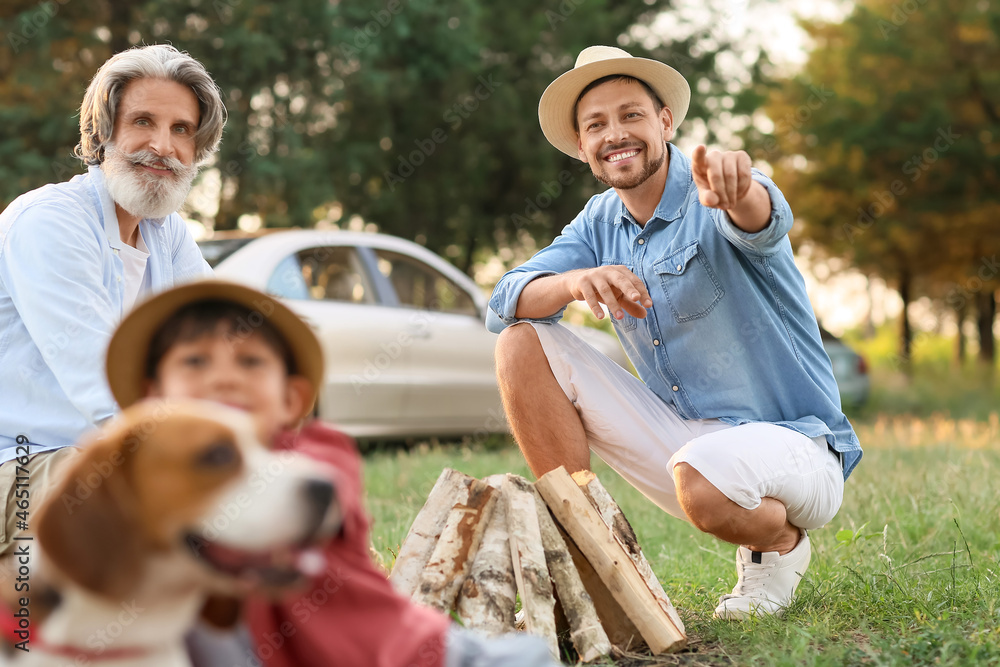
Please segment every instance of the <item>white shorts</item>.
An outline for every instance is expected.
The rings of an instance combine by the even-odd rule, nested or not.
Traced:
[[[659,507],[679,518],[688,519],[678,503],[672,472],[675,465],[684,462],[692,466],[727,497],[743,508],[754,510],[765,496],[784,503],[790,523],[803,529],[821,528],[835,516],[842,502],[844,485],[841,463],[822,437],[813,439],[787,428],[763,422],[732,426],[715,419],[685,420],[642,382],[561,325],[532,323],[557,381],[580,414],[592,451]]]

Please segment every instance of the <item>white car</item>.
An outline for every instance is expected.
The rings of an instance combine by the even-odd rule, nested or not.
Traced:
[[[313,326],[324,348],[327,366],[317,414],[356,437],[367,438],[430,435],[481,434],[508,430],[495,378],[493,357],[497,336],[484,329],[487,298],[471,279],[441,257],[414,243],[388,235],[339,231],[287,230],[251,237],[218,237],[198,243],[218,278],[239,282],[276,296]],[[625,368],[630,366],[616,337],[591,328],[573,327],[575,332]]]

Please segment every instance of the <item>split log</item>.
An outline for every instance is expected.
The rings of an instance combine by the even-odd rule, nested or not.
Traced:
[[[647,584],[662,609],[669,615],[675,626],[681,633],[685,633],[685,627],[670,600],[643,553],[633,529],[620,508],[593,472],[589,471],[578,471],[571,476],[585,494],[631,559]]]
[[[514,632],[516,595],[515,577],[509,542],[505,502],[497,502],[469,574],[460,591],[456,610],[465,627],[489,637]],[[482,480],[493,488],[501,488],[506,475],[494,475]]]
[[[442,472],[431,491],[423,507],[419,512],[401,546],[389,578],[397,591],[406,596],[412,596],[417,587],[423,572],[439,539],[450,512],[456,504],[465,504],[468,500],[470,486],[474,478],[447,467]]]
[[[556,635],[554,609],[555,601],[542,543],[535,498],[530,482],[521,477],[509,473],[503,487],[510,540],[510,551],[518,590],[521,596],[526,632],[543,638],[548,644],[554,660],[559,660],[558,644]]]
[[[594,604],[598,616],[610,642],[616,647],[625,652],[641,653],[647,647],[639,631],[622,608],[604,582],[573,540],[556,521],[556,526],[565,543],[583,583]]]
[[[534,491],[539,527],[547,566],[561,606],[569,626],[571,640],[581,661],[586,663],[611,653],[611,644],[597,614],[593,602],[584,585],[567,548],[546,505],[536,489]]]
[[[451,510],[441,535],[422,574],[416,591],[413,595],[414,602],[435,608],[447,614],[453,609],[458,593],[469,573],[500,492],[479,480],[473,480],[468,489],[469,495],[467,504],[458,504]]]
[[[573,539],[626,613],[634,623],[653,654],[660,654],[678,650],[686,645],[686,636],[675,626],[671,616],[664,611],[637,568],[623,548],[611,534],[598,512],[590,503],[584,493],[564,468],[560,467],[539,479],[536,486],[555,516]]]

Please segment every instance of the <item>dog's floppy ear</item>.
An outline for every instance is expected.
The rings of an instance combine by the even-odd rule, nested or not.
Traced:
[[[82,444],[80,454],[69,462],[69,467],[42,507],[36,520],[37,538],[46,555],[63,574],[82,587],[102,596],[117,599],[126,597],[139,579],[146,549],[141,530],[133,513],[135,503],[127,479],[131,451],[136,441],[127,423],[120,423],[105,430]]]

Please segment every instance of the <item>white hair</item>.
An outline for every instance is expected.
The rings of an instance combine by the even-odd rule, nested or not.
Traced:
[[[105,149],[112,136],[117,109],[127,85],[133,80],[147,78],[175,81],[190,88],[198,99],[200,119],[195,136],[195,162],[201,164],[218,149],[227,114],[217,86],[202,64],[190,56],[169,45],[152,45],[133,48],[115,55],[103,64],[88,86],[80,111],[80,141],[73,153],[87,165],[97,165],[103,163]]]

